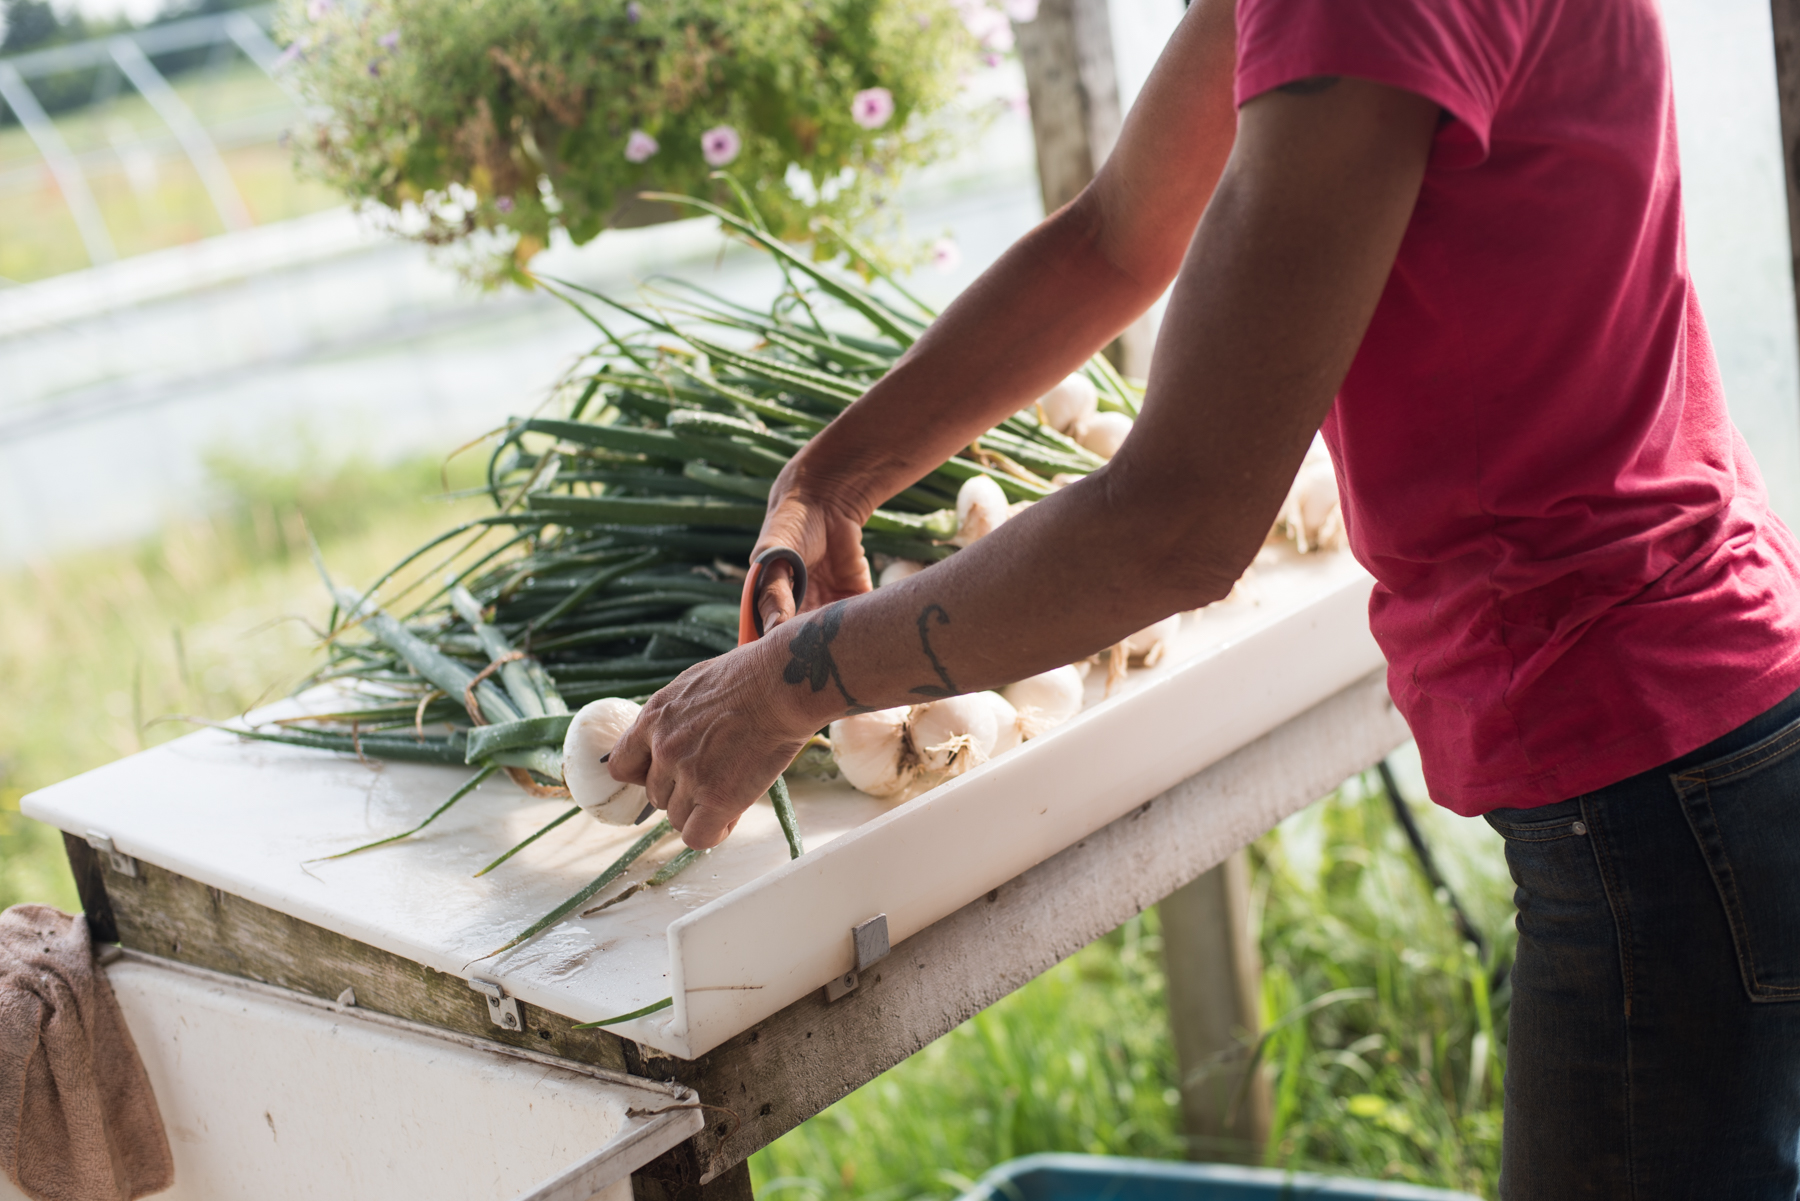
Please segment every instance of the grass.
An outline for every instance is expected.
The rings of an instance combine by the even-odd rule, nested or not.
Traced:
[[[57,116],[54,121],[82,168],[119,255],[125,257],[222,233],[226,229],[198,175],[149,103],[128,88],[111,99]],[[300,116],[295,105],[259,68],[241,59],[218,68],[179,75],[171,84],[217,143],[228,170],[253,219],[259,224],[300,216],[343,203],[342,197],[321,183],[296,177],[289,152],[277,136]],[[36,147],[21,127],[0,128],[0,279],[21,284],[90,265],[69,207]]]
[[[57,835],[16,813],[21,793],[185,732],[183,726],[151,720],[170,711],[227,717],[298,676],[311,661],[312,635],[291,615],[319,617],[325,601],[305,551],[301,509],[337,574],[363,581],[453,518],[443,502],[417,499],[438,490],[438,464],[421,460],[379,469],[216,465],[221,503],[209,519],[178,524],[143,544],[41,564],[0,576],[0,670],[10,685],[0,697],[0,906],[31,899],[76,908]],[[1505,999],[1488,995],[1488,970],[1461,944],[1446,906],[1422,880],[1373,777],[1355,780],[1262,838],[1253,848],[1267,1037],[1257,1059],[1272,1081],[1275,1126],[1266,1158],[1275,1165],[1455,1187],[1493,1198],[1497,1174]],[[1166,1025],[1160,928],[1152,910],[1057,967],[757,1154],[751,1168],[759,1196],[884,1201],[953,1197],[989,1167],[1017,1155],[1053,1150],[1170,1158],[1182,1156],[1174,1060]],[[1510,938],[1510,892],[1497,842],[1483,827],[1420,804],[1415,810],[1453,888],[1503,955]]]
[[[1259,1057],[1275,1094],[1274,1123],[1266,1164],[1455,1188],[1496,1197],[1505,1009],[1487,996],[1486,972],[1461,943],[1447,910],[1418,873],[1378,784],[1358,778],[1258,841],[1253,850],[1265,971],[1262,997],[1268,1038]],[[1155,913],[1149,910],[752,1157],[757,1195],[892,1201],[954,1197],[984,1171],[1014,1156],[1049,1150],[1167,1158],[1183,1156],[1173,1053],[1166,1024],[1161,934]],[[1453,887],[1491,937],[1510,927],[1510,894],[1494,839],[1461,819],[1435,812],[1416,812]]]
[[[321,619],[327,602],[306,550],[308,526],[335,572],[347,579],[368,579],[453,519],[447,505],[427,498],[440,489],[438,462],[422,459],[379,469],[353,463],[328,471],[308,466],[215,464],[220,502],[208,518],[174,524],[143,544],[35,564],[0,577],[0,675],[9,685],[0,696],[0,907],[31,898],[76,908],[58,838],[47,828],[18,817],[18,800],[24,793],[190,731],[190,726],[158,719],[171,713],[224,718],[284,691],[312,662],[314,641],[304,618]]]

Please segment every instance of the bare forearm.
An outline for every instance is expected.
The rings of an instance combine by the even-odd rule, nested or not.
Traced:
[[[823,432],[795,462],[793,478],[855,493],[864,513],[911,484],[994,424],[1032,402],[1110,342],[1156,300],[1172,281],[1233,148],[1237,122],[1231,94],[1235,28],[1232,0],[1199,0],[1188,12],[1126,122],[1119,144],[1090,187],[1013,246],[964,292],[882,381]]]
[[[1327,161],[1336,130],[1305,125],[1238,164],[1221,186],[1175,293],[1142,418],[1120,454],[1107,468],[1035,505],[980,542],[899,584],[847,601],[781,631],[770,651],[792,692],[787,701],[820,723],[858,708],[879,708],[1003,684],[1092,653],[1175,611],[1204,605],[1223,596],[1255,554],[1307,446],[1346,371],[1380,294],[1416,196],[1435,111],[1416,97],[1367,86],[1355,111],[1373,144],[1364,154],[1345,155],[1337,173],[1301,162]],[[1263,120],[1301,102],[1276,96],[1259,110]]]
[[[1078,202],[1058,212],[1013,246],[971,286],[870,391],[810,442],[788,473],[794,481],[851,493],[864,514],[921,478],[997,422],[1031,403],[1109,342],[1157,298],[1168,279],[1138,279],[1123,272],[1101,253],[1091,207]]]

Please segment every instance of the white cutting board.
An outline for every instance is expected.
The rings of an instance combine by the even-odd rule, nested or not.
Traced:
[[[490,780],[415,839],[328,863],[306,861],[415,825],[471,774],[466,769],[358,762],[355,758],[244,741],[208,730],[117,762],[24,798],[25,813],[79,835],[101,831],[124,853],[445,972],[494,979],[523,1001],[583,1021],[615,1016],[672,996],[672,1007],[614,1028],[636,1041],[685,1059],[700,1055],[853,967],[850,927],[883,912],[896,944],[1377,669],[1383,661],[1366,627],[1370,579],[1348,555],[1268,552],[1233,599],[1188,617],[1169,657],[1100,700],[1100,671],[1090,678],[1090,706],[1069,723],[905,804],[889,805],[837,784],[802,783],[792,789],[808,854],[792,863],[767,801],[756,804],[729,840],[669,884],[585,920],[572,916],[509,955],[473,963],[596,877],[638,834],[575,817],[481,880],[471,873],[569,806],[567,801],[531,799],[505,779]],[[647,875],[680,848],[671,837],[601,898]]]

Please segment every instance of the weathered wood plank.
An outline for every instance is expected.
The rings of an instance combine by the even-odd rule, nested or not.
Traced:
[[[622,1039],[601,1030],[575,1031],[572,1019],[520,1004],[525,1030],[509,1032],[491,1024],[485,1000],[460,979],[213,888],[141,860],[136,878],[105,871],[105,887],[122,946],[330,1000],[352,987],[359,1007],[494,1041],[616,1070],[626,1070]]]
[[[913,937],[865,975],[859,990],[832,1004],[818,991],[693,1062],[665,1057],[631,1043],[627,1048],[633,1074],[688,1084],[715,1110],[694,1143],[707,1180],[721,1175],[767,1144],[1216,864],[1297,810],[1385,756],[1408,736],[1376,673]]]
[[[1123,124],[1108,0],[1042,0],[1035,19],[1015,26],[1017,50],[1025,72],[1041,193],[1046,215],[1075,199],[1093,178],[1116,144]],[[1147,316],[1136,321],[1108,349],[1108,356],[1127,376],[1147,378],[1155,333]]]
[[[1250,869],[1246,852],[1240,850],[1212,869],[1174,891],[1159,904],[1172,1040],[1181,1077],[1182,1126],[1190,1159],[1260,1163],[1272,1120],[1268,1078],[1259,1072],[1245,1085],[1249,1046],[1259,1032],[1260,953],[1252,930]]]
[[[1790,258],[1797,291],[1800,291],[1800,0],[1770,0],[1776,63],[1783,161],[1790,230]]]

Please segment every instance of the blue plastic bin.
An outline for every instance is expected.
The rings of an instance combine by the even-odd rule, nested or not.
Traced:
[[[1470,1194],[1410,1185],[1265,1169],[1069,1154],[1037,1154],[1003,1163],[984,1175],[960,1201],[1338,1201],[1480,1201]]]

